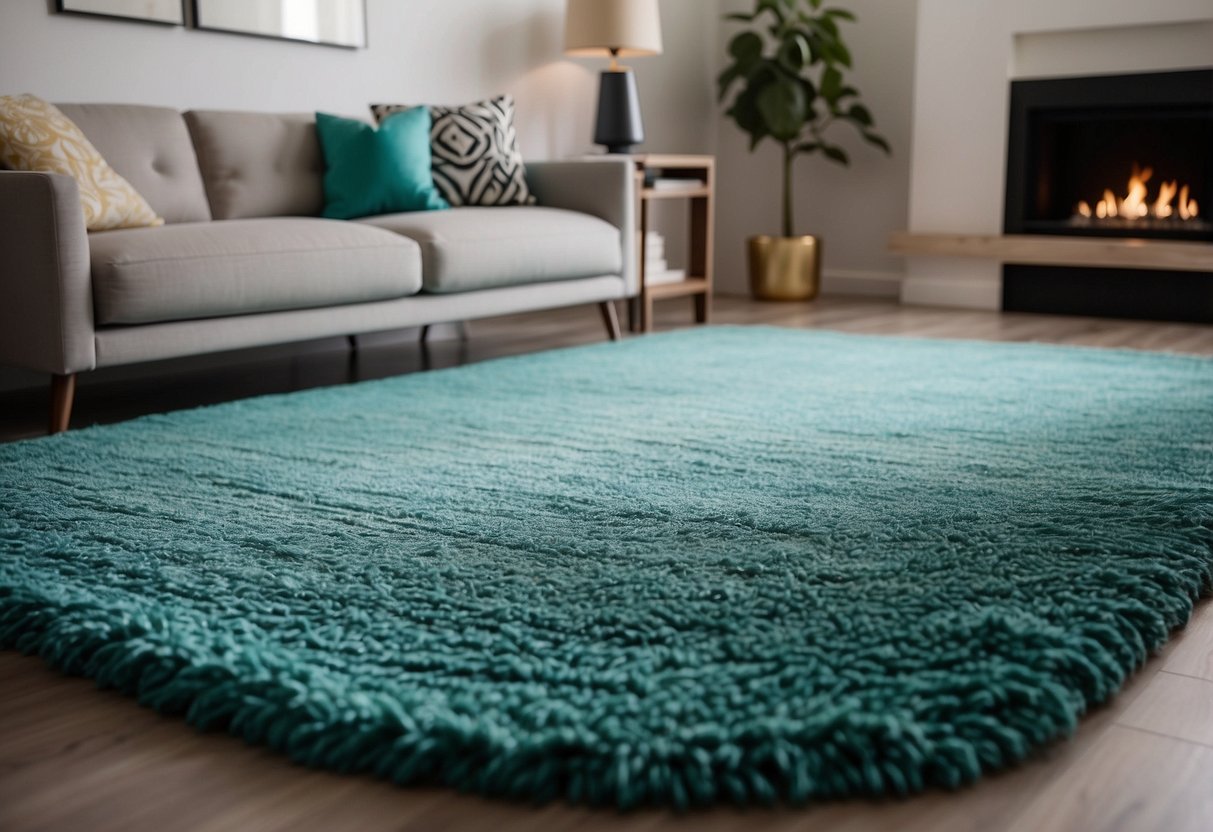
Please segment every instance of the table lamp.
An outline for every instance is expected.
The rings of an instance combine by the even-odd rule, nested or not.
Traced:
[[[612,64],[601,76],[594,141],[613,153],[626,154],[645,140],[639,97],[635,77],[631,69],[620,65],[617,59],[626,57],[659,55],[662,51],[662,36],[658,0],[568,0],[566,24],[566,55],[583,57],[609,56]]]

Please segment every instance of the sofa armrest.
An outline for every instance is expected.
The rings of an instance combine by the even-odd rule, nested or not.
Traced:
[[[71,177],[58,174],[0,171],[0,363],[61,375],[94,369],[96,362],[88,239],[76,183]]]
[[[639,293],[637,232],[635,167],[631,160],[624,158],[541,162],[527,162],[527,178],[529,187],[540,205],[577,211],[598,217],[620,229],[622,243],[623,273],[627,297],[633,297]]]

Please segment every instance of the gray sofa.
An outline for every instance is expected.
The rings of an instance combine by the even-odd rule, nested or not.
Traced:
[[[61,175],[0,171],[0,363],[48,373],[52,376],[51,432],[68,428],[76,374],[104,367],[340,335],[346,336],[580,304],[600,304],[610,337],[620,335],[613,302],[637,293],[634,179],[630,162],[606,160],[530,163],[526,173],[538,206],[458,209],[377,217],[349,222],[321,219],[323,161],[311,116],[211,111],[188,112],[132,105],[60,105],[118,172],[136,188],[167,223],[161,227],[86,233],[74,180]]]

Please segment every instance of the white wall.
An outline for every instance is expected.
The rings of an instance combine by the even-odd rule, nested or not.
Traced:
[[[1213,65],[1213,39],[1206,39],[1213,13],[1213,0],[1014,0],[921,0],[915,78],[910,230],[920,232],[999,234],[1002,227],[1010,78],[1014,76],[1044,76],[1080,69],[1095,72],[1135,71]],[[1000,266],[991,262],[913,258],[901,293],[904,302],[995,309],[1002,303]],[[1117,55],[1127,42],[1133,46]]]
[[[518,99],[520,140],[527,158],[552,158],[590,150],[597,70],[606,62],[565,60],[562,53],[564,0],[367,0],[369,49],[356,51],[217,33],[51,13],[49,0],[1,0],[0,5],[0,94],[31,92],[53,101],[146,103],[177,107],[297,111],[323,110],[366,116],[368,103],[381,101],[458,103],[506,91]],[[716,16],[704,12],[710,0],[661,0],[666,34],[666,55],[636,63],[643,89],[651,95],[645,102],[651,150],[711,150],[712,105],[708,81]]]
[[[918,0],[841,0],[832,4],[852,10],[859,18],[856,24],[842,24],[854,58],[855,70],[850,77],[877,120],[878,128],[894,147],[890,158],[863,142],[849,125],[839,124],[833,137],[851,154],[851,168],[842,168],[817,156],[800,159],[794,184],[798,232],[821,236],[824,247],[825,290],[896,295],[905,264],[885,251],[889,233],[906,228],[910,165],[911,105]],[[746,289],[745,239],[756,234],[780,233],[782,157],[779,147],[768,141],[751,155],[746,136],[728,119],[718,116],[719,205],[717,275],[722,292],[744,293]],[[724,66],[725,45],[739,29],[735,24],[722,25],[718,49],[718,70]],[[721,0],[722,11],[752,10],[753,0]]]

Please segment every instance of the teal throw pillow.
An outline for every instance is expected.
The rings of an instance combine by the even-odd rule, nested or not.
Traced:
[[[430,114],[427,108],[419,107],[394,114],[382,122],[378,128],[364,122],[323,113],[316,113],[317,129],[326,166],[324,181],[325,205],[323,217],[345,219],[402,212],[446,209],[449,205],[435,187],[431,170]]]

